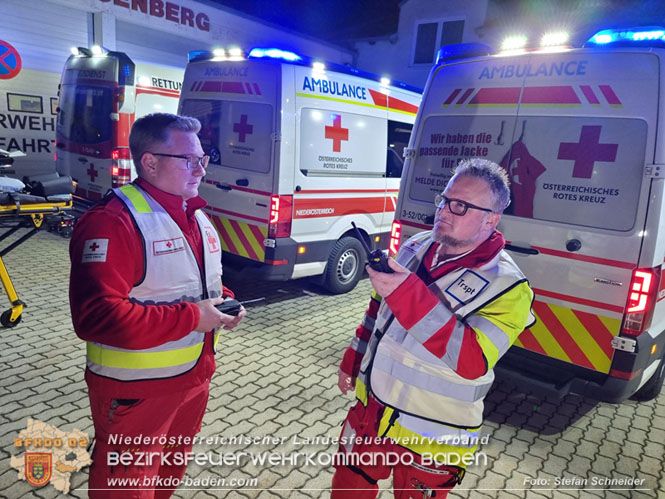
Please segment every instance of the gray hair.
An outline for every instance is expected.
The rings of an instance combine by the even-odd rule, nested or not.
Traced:
[[[142,117],[136,120],[133,124],[129,138],[129,146],[136,169],[137,173],[141,174],[141,158],[147,152],[152,152],[155,146],[168,143],[170,140],[170,131],[178,131],[198,133],[201,129],[201,125],[198,119],[191,117],[179,116],[167,113],[154,113]]]
[[[494,197],[493,210],[497,213],[502,213],[505,208],[510,204],[510,182],[506,170],[494,162],[488,160],[477,158],[471,158],[460,161],[453,173],[453,176],[479,178],[485,180],[490,188]]]

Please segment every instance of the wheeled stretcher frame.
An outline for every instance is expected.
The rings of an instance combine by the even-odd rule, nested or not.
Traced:
[[[26,305],[20,300],[12,282],[2,257],[26,241],[44,227],[69,227],[73,218],[68,212],[72,209],[71,195],[42,197],[22,194],[8,193],[0,193],[0,229],[7,229],[0,237],[0,242],[23,228],[32,228],[29,231],[0,251],[0,279],[8,297],[11,307],[0,315],[0,323],[5,327],[14,327],[21,321],[23,309]]]

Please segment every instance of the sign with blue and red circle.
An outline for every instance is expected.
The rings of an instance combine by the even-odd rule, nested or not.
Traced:
[[[22,65],[21,58],[17,50],[12,45],[0,39],[0,80],[10,79],[13,78],[19,74]]]

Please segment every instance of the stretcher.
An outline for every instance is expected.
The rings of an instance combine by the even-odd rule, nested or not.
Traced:
[[[0,192],[0,229],[7,229],[0,236],[0,243],[21,229],[29,227],[29,231],[0,251],[0,279],[8,297],[11,307],[0,315],[0,324],[5,327],[14,327],[21,321],[23,309],[26,305],[20,300],[9,275],[7,268],[3,260],[4,256],[36,234],[40,230],[46,228],[59,230],[65,236],[71,229],[73,218],[69,213],[72,208],[72,201],[71,194],[64,194],[41,196],[11,192]]]

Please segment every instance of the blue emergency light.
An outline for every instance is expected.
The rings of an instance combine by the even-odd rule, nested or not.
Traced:
[[[250,51],[249,56],[251,58],[260,58],[267,57],[277,59],[282,59],[291,62],[301,61],[302,57],[292,52],[276,48],[255,48]]]
[[[665,47],[665,27],[657,26],[638,27],[613,29],[608,29],[600,31],[591,37],[584,45],[584,47],[630,46],[637,47],[641,46],[646,47]]]

